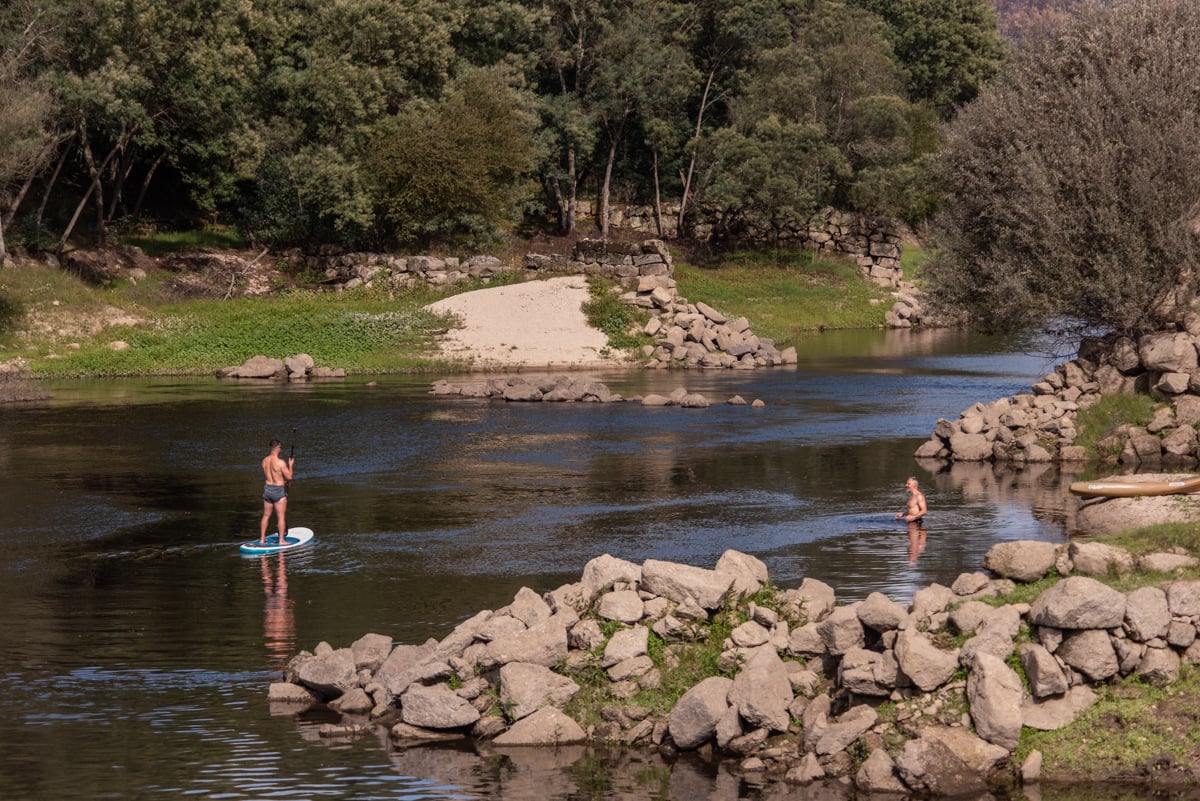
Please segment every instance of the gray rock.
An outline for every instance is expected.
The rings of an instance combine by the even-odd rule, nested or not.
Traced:
[[[818,580],[806,577],[798,588],[786,592],[786,596],[799,604],[801,609],[809,622],[819,622],[829,615],[835,607],[836,601],[835,592],[832,587]]]
[[[496,638],[485,646],[479,657],[479,665],[485,668],[501,666],[510,662],[524,662],[551,667],[566,657],[568,649],[566,627],[558,614],[524,631]]]
[[[858,790],[870,794],[906,794],[909,790],[899,779],[894,762],[884,748],[876,748],[871,753],[867,760],[863,762],[855,776],[855,785]]]
[[[1172,614],[1179,617],[1195,617],[1200,616],[1200,580],[1172,581],[1165,586],[1167,595],[1168,605]]]
[[[558,709],[551,707],[545,707],[519,721],[492,741],[495,746],[555,746],[586,742],[586,734],[577,723]]]
[[[361,687],[354,687],[347,691],[329,704],[330,709],[345,714],[364,714],[369,712],[375,707],[375,702]]]
[[[1107,629],[1121,626],[1125,615],[1125,595],[1091,578],[1080,576],[1071,576],[1055,584],[1040,594],[1031,606],[1030,621],[1036,625],[1056,627],[1062,629]]]
[[[820,756],[835,754],[845,750],[849,745],[857,740],[874,726],[878,720],[878,713],[869,705],[861,704],[852,707],[835,721],[828,722],[817,741],[814,750]]]
[[[839,685],[859,695],[885,697],[890,695],[896,684],[896,671],[883,665],[885,657],[895,664],[895,656],[892,652],[882,653],[855,647],[843,655],[838,667],[838,681]]]
[[[1167,636],[1171,621],[1171,617],[1166,594],[1160,587],[1146,586],[1131,591],[1126,597],[1124,628],[1132,639],[1139,642],[1146,642],[1153,639]]]
[[[1045,647],[1036,643],[1023,643],[1019,649],[1020,661],[1030,685],[1033,696],[1039,698],[1059,695],[1067,691],[1069,685],[1067,677],[1059,663]]]
[[[946,611],[951,605],[959,600],[949,588],[937,583],[933,583],[916,591],[910,604],[909,611],[913,618],[922,623],[929,623],[933,617]]]
[[[640,565],[605,554],[591,560],[585,565],[580,582],[582,592],[587,604],[591,603],[603,592],[612,588],[616,581],[632,584],[640,583],[642,570]]]
[[[1086,542],[1082,543],[1072,542],[1068,547],[1068,554],[1072,567],[1072,572],[1089,576],[1106,576],[1112,573],[1126,574],[1134,568],[1134,560],[1131,554],[1124,549],[1097,542]]]
[[[1041,579],[1054,567],[1056,559],[1056,547],[1053,543],[1034,541],[1011,541],[997,544],[990,549],[983,559],[984,567],[1001,576],[1023,582],[1032,582]]]
[[[654,669],[654,662],[647,656],[641,655],[626,659],[608,667],[606,671],[611,681],[620,682],[650,674]]]
[[[955,432],[949,439],[949,447],[952,453],[952,457],[954,461],[977,462],[990,460],[993,453],[992,443],[982,434],[969,434],[961,432]]]
[[[985,617],[991,613],[993,607],[981,601],[972,600],[964,603],[951,612],[949,620],[960,633],[975,633],[982,625]]]
[[[273,703],[306,705],[316,703],[321,699],[318,695],[305,687],[288,682],[274,682],[269,685],[268,692],[268,702]]]
[[[877,632],[882,632],[896,629],[909,616],[904,607],[892,600],[882,593],[872,591],[864,601],[856,606],[856,612],[863,625]]]
[[[300,662],[296,672],[296,681],[326,698],[336,698],[358,684],[358,676],[353,652],[349,647],[321,653],[319,648],[317,654]]]
[[[415,726],[400,721],[391,727],[390,734],[393,739],[402,742],[421,743],[450,742],[464,739],[465,735],[461,731],[436,730]]]
[[[468,702],[443,685],[428,686],[416,684],[409,687],[400,698],[402,721],[411,725],[431,729],[453,729],[472,725],[479,719],[480,713]]]
[[[594,620],[588,619],[577,622],[568,632],[568,644],[571,649],[583,651],[591,651],[603,644],[605,639],[598,622]]]
[[[1149,683],[1158,686],[1165,686],[1173,683],[1178,679],[1181,661],[1179,656],[1170,648],[1161,648],[1151,647],[1146,650],[1136,668],[1136,673]]]
[[[734,576],[691,566],[656,560],[646,560],[642,566],[642,588],[656,595],[666,597],[678,603],[690,598],[707,610],[715,610],[721,608],[734,583]]]
[[[1085,685],[1078,685],[1063,694],[1043,699],[1027,699],[1023,702],[1021,713],[1024,726],[1044,731],[1054,731],[1071,723],[1084,711],[1093,705],[1098,699],[1097,694]]]
[[[952,677],[958,666],[957,654],[940,650],[923,634],[912,629],[907,629],[900,632],[896,642],[895,653],[901,671],[918,687],[925,692],[929,692],[946,683]]]
[[[1165,553],[1155,553],[1144,555],[1138,559],[1138,566],[1141,570],[1153,572],[1171,573],[1180,570],[1193,568],[1200,565],[1200,559],[1185,554]]]
[[[967,680],[967,696],[972,720],[977,734],[984,739],[1011,751],[1015,750],[1019,740],[1022,724],[1021,704],[1024,690],[1020,677],[1002,660],[988,653],[978,653]]]
[[[913,791],[939,796],[961,796],[981,794],[987,789],[986,777],[1000,762],[1008,757],[1008,750],[987,742],[963,728],[930,727],[921,730],[917,738],[906,743],[896,759],[896,766],[902,780]]]
[[[637,591],[623,590],[604,594],[601,598],[597,613],[602,618],[629,624],[635,623],[641,619],[644,613],[644,604]]]
[[[964,596],[972,595],[984,589],[989,584],[989,579],[986,574],[978,572],[960,574],[952,584],[951,589],[955,595]]]
[[[510,615],[524,623],[527,627],[531,627],[550,618],[552,613],[548,604],[534,591],[526,587],[522,587],[515,596],[513,602],[508,608]]]
[[[818,656],[828,652],[818,629],[819,623],[810,622],[791,631],[788,642],[787,649],[788,653],[795,656]]]
[[[856,612],[855,605],[837,607],[832,613],[817,625],[817,630],[828,653],[835,655],[843,654],[852,649],[860,647],[865,643],[865,632]]]
[[[786,667],[773,647],[763,647],[755,650],[734,680],[727,699],[730,706],[737,708],[742,719],[751,726],[777,732],[786,731],[790,722],[788,707],[793,695]]]
[[[1197,352],[1190,335],[1181,333],[1155,333],[1142,336],[1138,341],[1138,356],[1143,367],[1148,371],[1163,372],[1189,372],[1197,367]]]
[[[371,671],[377,670],[391,652],[393,645],[391,637],[379,634],[367,633],[352,643],[350,647],[353,654],[356,670],[365,669]]]
[[[508,663],[501,668],[499,674],[499,698],[513,721],[519,720],[546,706],[561,708],[579,691],[580,686],[570,679],[555,673],[544,666],[521,663]]]
[[[270,358],[260,354],[251,358],[228,373],[231,377],[242,378],[264,379],[286,375],[286,369],[282,360]]]
[[[649,629],[644,626],[637,626],[630,629],[624,629],[613,634],[605,648],[601,661],[601,666],[607,668],[629,659],[647,655]]]
[[[785,780],[790,783],[802,785],[808,785],[825,778],[825,771],[815,753],[809,752],[802,757],[799,765],[790,769],[785,776]]]
[[[715,567],[716,573],[728,573],[734,576],[732,590],[735,597],[742,598],[754,595],[769,581],[767,566],[756,557],[733,550],[727,550],[720,557]]]
[[[1097,628],[1067,633],[1055,654],[1067,664],[1085,675],[1093,681],[1101,681],[1117,674],[1120,668],[1120,664],[1110,638],[1106,631]]]
[[[718,675],[703,680],[686,692],[676,703],[668,717],[668,729],[672,739],[680,749],[689,750],[696,748],[713,737],[718,723],[729,707],[728,697],[734,681]]]
[[[1020,628],[1020,612],[1010,604],[987,611],[981,621],[976,636],[965,643],[960,652],[960,663],[971,668],[979,653],[988,653],[1004,661],[1011,655],[1014,647],[1014,640]]]
[[[437,644],[434,640],[421,646],[409,645],[397,645],[376,671],[374,679],[383,685],[393,696],[399,696],[413,683],[419,681],[431,681],[449,677],[451,672],[448,663],[438,657]],[[445,675],[439,675],[444,668]]]
[[[730,638],[736,646],[743,648],[754,648],[766,644],[770,639],[770,631],[755,621],[751,620],[741,624],[732,630]]]

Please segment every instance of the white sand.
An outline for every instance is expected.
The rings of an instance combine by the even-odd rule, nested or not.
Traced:
[[[607,346],[606,334],[589,326],[581,307],[590,297],[584,276],[570,276],[484,289],[449,297],[426,307],[431,311],[456,315],[464,325],[450,330],[440,341],[441,355],[447,359],[471,362],[479,368],[530,367],[589,367],[618,365],[620,358],[600,355]]]

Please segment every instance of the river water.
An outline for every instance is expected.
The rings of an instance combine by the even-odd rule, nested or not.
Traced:
[[[833,585],[842,601],[881,591],[904,603],[922,586],[977,569],[989,546],[1008,539],[1063,540],[1064,477],[1050,466],[1013,473],[975,465],[940,471],[911,458],[938,418],[1025,389],[1049,366],[1002,343],[957,331],[829,334],[801,342],[797,368],[750,371],[633,371],[595,374],[625,396],[685,386],[720,402],[737,393],[765,408],[716,403],[708,409],[646,408],[636,404],[511,404],[430,396],[430,376],[290,385],[224,382],[200,378],[51,383],[49,403],[0,409],[0,601],[5,616],[0,663],[0,799],[334,799],[767,797],[793,789],[745,783],[723,766],[688,757],[669,764],[648,753],[574,749],[497,754],[468,747],[393,749],[382,736],[329,741],[316,733],[329,714],[269,709],[265,689],[291,655],[325,640],[338,648],[371,631],[411,644],[445,636],[464,617],[507,604],[522,585],[542,592],[577,579],[586,561],[605,552],[637,562],[651,557],[709,567],[729,547],[761,557],[782,588],[811,575]],[[242,557],[236,543],[257,534],[261,480],[257,463],[275,435],[297,459],[288,520],[316,530],[314,543],[286,556]],[[924,550],[911,549],[903,527],[893,521],[907,475],[917,475],[932,507]]]

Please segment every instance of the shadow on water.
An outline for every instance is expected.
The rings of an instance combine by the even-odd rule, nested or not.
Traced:
[[[202,379],[62,382],[48,404],[0,410],[0,600],[11,624],[0,657],[0,797],[35,800],[172,797],[239,798],[755,798],[791,793],[816,798],[832,790],[789,788],[735,775],[728,765],[689,757],[668,763],[651,753],[594,749],[503,753],[466,748],[396,749],[376,735],[349,742],[319,736],[328,713],[267,710],[265,688],[292,654],[326,641],[340,648],[370,630],[409,644],[441,637],[477,610],[505,607],[523,585],[542,592],[576,580],[588,560],[605,552],[640,563],[649,557],[711,567],[729,547],[759,556],[783,588],[812,576],[832,584],[843,602],[881,591],[904,603],[917,588],[978,569],[985,550],[1004,539],[1060,540],[1073,512],[1065,486],[1071,478],[1046,465],[1012,472],[981,465],[917,464],[911,455],[939,418],[1027,387],[1046,365],[962,331],[906,336],[862,332],[825,336],[803,345],[801,364],[791,370],[666,373],[642,371],[596,375],[626,397],[685,386],[715,401],[708,410],[650,409],[634,404],[514,404],[430,397],[427,376],[298,385],[225,383]],[[289,522],[316,530],[315,542],[283,557],[243,557],[235,546],[257,534],[261,509],[258,462],[273,435],[296,449],[297,473],[289,500]],[[896,520],[908,474],[918,477],[931,505],[922,549]],[[722,403],[734,394],[766,402],[761,410]]]

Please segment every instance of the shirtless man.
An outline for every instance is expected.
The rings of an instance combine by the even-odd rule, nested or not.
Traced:
[[[293,477],[294,458],[290,457],[285,462],[280,456],[281,442],[277,439],[272,439],[269,444],[269,453],[261,462],[265,480],[263,499],[264,503],[260,531],[260,544],[265,544],[267,529],[272,510],[275,511],[279,534],[279,544],[283,544],[286,537],[287,484]]]
[[[896,514],[897,521],[902,518],[908,523],[921,523],[928,510],[925,496],[919,491],[917,479],[910,476],[906,481],[905,485],[909,495],[904,511]]]

